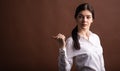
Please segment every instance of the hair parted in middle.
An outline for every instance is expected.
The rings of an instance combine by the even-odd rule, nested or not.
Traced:
[[[86,10],[90,11],[92,14],[93,19],[95,19],[94,10],[92,6],[88,3],[83,3],[79,5],[76,9],[74,17],[76,19],[78,15],[81,11]],[[72,37],[74,44],[74,48],[78,50],[80,49],[80,44],[78,40],[78,33],[77,35],[78,31],[78,25],[76,25],[76,26],[72,31]]]

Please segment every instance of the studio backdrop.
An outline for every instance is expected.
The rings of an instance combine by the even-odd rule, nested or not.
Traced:
[[[81,3],[85,1],[81,0],[0,0],[0,42],[0,71],[58,71],[58,53],[59,49],[58,44],[55,39],[50,38],[54,35],[56,35],[59,33],[63,33],[68,38],[71,34],[72,29],[74,28],[76,24],[75,23],[74,14],[75,8]],[[100,36],[102,46],[103,46],[104,51],[104,55],[106,71],[120,71],[120,37],[120,7],[120,0],[89,0],[85,2],[87,2],[91,4],[94,7],[95,11],[95,18],[94,22],[91,27],[91,30]],[[72,71],[75,71],[75,68],[73,66]]]

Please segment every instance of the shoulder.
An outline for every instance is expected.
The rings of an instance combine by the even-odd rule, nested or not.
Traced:
[[[71,36],[66,39],[66,43],[74,42],[73,41],[72,36]]]
[[[96,38],[94,39],[99,39],[99,36],[95,33],[91,32],[92,37]]]
[[[91,41],[92,41],[97,44],[98,42],[100,45],[100,40],[99,36],[95,33],[92,32],[91,37]]]
[[[97,43],[101,42],[100,41],[100,40],[99,36],[95,33],[91,32],[91,40]]]
[[[71,36],[67,38],[66,41],[66,47],[68,48],[73,46],[73,41],[72,36]]]

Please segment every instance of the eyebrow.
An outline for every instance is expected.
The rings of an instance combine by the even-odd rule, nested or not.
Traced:
[[[81,14],[80,14],[77,15],[80,16],[85,16]],[[93,15],[84,15],[86,16],[91,16]]]

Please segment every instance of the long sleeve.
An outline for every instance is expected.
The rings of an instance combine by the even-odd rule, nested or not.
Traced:
[[[103,48],[102,51],[100,58],[101,66],[101,71],[105,71],[104,59],[103,54]],[[98,37],[99,46],[102,48],[99,36]]]
[[[101,55],[101,71],[105,71],[104,60],[103,55]]]
[[[72,66],[73,61],[72,58],[67,58],[66,51],[65,47],[66,48],[65,46],[64,48],[60,48],[59,51],[59,60],[58,64],[59,68],[59,71],[70,71]]]
[[[98,36],[95,34],[91,33],[90,38],[89,36],[89,40],[87,40],[82,37],[79,38],[79,41],[81,49],[79,50],[75,50],[73,47],[73,42],[72,37],[68,38],[66,42],[66,46],[62,48],[59,49],[59,61],[58,63],[59,67],[59,71],[70,71],[73,64],[73,57],[75,62],[76,68],[78,71],[83,71],[81,70],[86,71],[105,71],[104,62],[103,55],[103,51],[100,41],[99,36]]]

